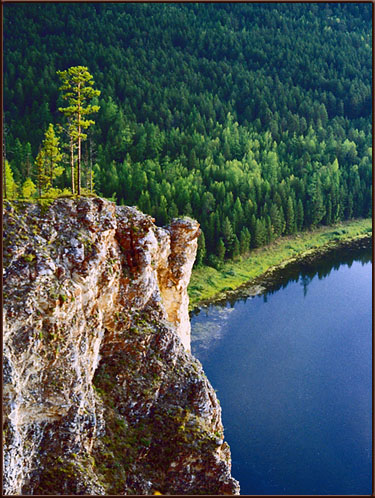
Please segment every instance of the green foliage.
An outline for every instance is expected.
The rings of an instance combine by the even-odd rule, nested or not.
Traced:
[[[39,197],[41,197],[43,192],[47,188],[50,183],[50,177],[46,174],[45,163],[45,154],[44,154],[41,149],[36,157],[35,162],[35,163],[37,171],[37,177],[38,191]]]
[[[97,193],[122,204],[137,205],[163,225],[175,216],[188,215],[198,219],[204,234],[198,251],[199,262],[220,266],[222,260],[247,252],[288,234],[357,217],[370,216],[372,212],[371,43],[371,5],[364,3],[273,4],[251,3],[174,4],[97,4],[89,2],[83,5],[25,3],[4,8],[4,99],[7,154],[16,182],[35,177],[29,162],[37,155],[43,132],[62,110],[67,120],[66,128],[73,141],[70,151],[78,159],[56,181],[56,188],[64,188],[72,181],[78,191],[81,156],[79,141],[87,140],[82,148],[82,185],[90,192],[91,170],[94,174]],[[59,94],[56,69],[82,64],[61,72],[63,94]],[[87,117],[101,106],[95,124]],[[93,87],[93,77],[103,91],[100,95]],[[87,100],[78,95],[78,88],[85,88]]]
[[[286,234],[290,235],[291,234],[295,233],[296,229],[295,215],[292,198],[288,197],[286,213]]]
[[[197,254],[195,264],[197,266],[201,266],[205,258],[206,254],[206,248],[204,232],[202,231],[198,239],[198,243]]]
[[[101,108],[97,105],[88,104],[88,101],[100,95],[100,91],[92,88],[94,82],[93,77],[88,71],[88,67],[76,66],[64,71],[57,71],[58,76],[61,78],[62,82],[60,89],[63,93],[63,99],[68,100],[68,106],[64,107],[59,107],[59,111],[63,113],[67,118],[71,118],[69,125],[71,135],[76,140],[80,139],[85,140],[88,136],[81,130],[86,129],[91,125],[96,123],[95,121],[83,118],[88,115],[96,112]]]
[[[249,251],[250,247],[251,237],[249,230],[245,227],[241,230],[240,239],[240,254],[245,254]]]
[[[28,177],[25,181],[22,186],[22,198],[30,200],[33,197],[37,190],[35,185],[33,181]]]
[[[217,255],[220,261],[223,261],[224,259],[225,253],[226,251],[224,243],[222,238],[220,238],[218,242],[217,249]]]
[[[17,198],[19,190],[19,186],[18,185],[15,181],[13,176],[13,172],[9,163],[6,159],[5,162],[5,175],[6,195],[4,195],[4,198],[12,200]]]
[[[43,141],[41,149],[40,149],[36,158],[37,176],[39,197],[45,194],[47,195],[48,191],[52,189],[53,180],[63,173],[64,169],[60,164],[63,156],[61,152],[60,153],[59,139],[55,134],[54,129],[52,124],[49,124],[47,131],[45,133],[45,137]]]

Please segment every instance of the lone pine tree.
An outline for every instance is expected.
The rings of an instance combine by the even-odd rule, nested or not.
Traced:
[[[67,107],[60,107],[59,111],[63,113],[68,119],[68,127],[71,143],[75,142],[77,146],[77,167],[76,182],[77,194],[80,195],[81,191],[81,142],[87,139],[87,135],[81,131],[87,129],[90,125],[95,124],[95,121],[84,118],[91,114],[97,112],[100,107],[89,103],[93,97],[99,96],[101,92],[93,87],[94,82],[93,77],[88,71],[88,68],[83,66],[75,66],[63,71],[56,71],[63,83],[60,89],[63,93],[63,98],[68,103]],[[75,193],[75,182],[74,161],[71,162],[72,174],[72,193]]]

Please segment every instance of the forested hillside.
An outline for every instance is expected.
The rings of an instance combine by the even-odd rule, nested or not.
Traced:
[[[108,197],[114,196],[120,204],[137,205],[162,225],[178,215],[189,215],[200,221],[203,233],[197,260],[217,265],[225,258],[233,257],[269,242],[280,235],[294,233],[307,227],[371,215],[371,180],[372,176],[371,121],[372,36],[371,3],[267,4],[113,4],[109,3],[55,4],[31,4],[4,4],[4,93],[6,154],[16,181],[21,183],[29,176],[35,180],[35,159],[49,123],[57,124],[62,117],[57,108],[62,105],[57,71],[76,65],[87,66],[102,94],[94,102],[100,109],[83,145],[83,183],[88,183],[88,167],[93,166],[96,193]],[[69,167],[56,181],[60,187],[70,186]],[[69,164],[68,146],[63,162]]]

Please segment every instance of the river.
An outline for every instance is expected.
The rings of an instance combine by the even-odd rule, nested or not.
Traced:
[[[191,317],[192,327],[192,352],[201,361],[221,403],[225,437],[232,450],[232,476],[239,480],[242,494],[256,495],[281,494],[371,494],[371,475],[372,311],[372,273],[371,250],[352,253],[342,252],[304,269],[289,269],[279,274],[275,282],[261,295],[207,307]]]

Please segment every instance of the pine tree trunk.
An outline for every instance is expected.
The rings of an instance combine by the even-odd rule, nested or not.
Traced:
[[[92,161],[92,141],[90,136],[89,143],[89,150],[90,158],[89,162],[90,168],[89,176],[90,180],[90,192],[92,195],[93,189],[93,184]]]
[[[89,182],[90,184],[89,175],[89,156],[88,145],[86,141],[85,151],[84,152],[83,166],[85,170],[85,187],[88,192],[90,187]]]
[[[78,149],[77,168],[77,194],[80,195],[81,193],[81,139],[79,135],[78,141]],[[79,128],[79,133],[80,135],[80,126]]]
[[[53,175],[53,160],[52,155],[51,153],[51,157],[50,172],[50,179],[51,187],[52,189]]]
[[[72,194],[76,193],[75,192],[75,181],[74,175],[75,177],[74,166],[74,161],[73,144],[73,140],[71,136],[70,141],[70,157],[71,171],[72,189]]]
[[[80,123],[81,115],[80,108],[81,104],[80,87],[80,83],[78,83],[78,137],[78,146],[77,167],[77,194],[80,195],[81,193],[81,127]]]

